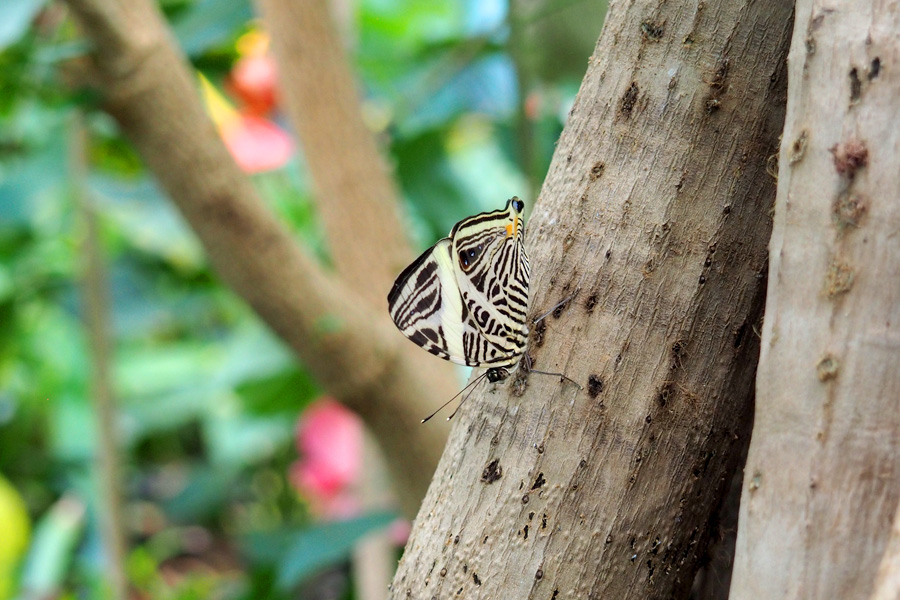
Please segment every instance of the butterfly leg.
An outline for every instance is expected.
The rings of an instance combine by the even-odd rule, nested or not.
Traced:
[[[559,377],[561,381],[565,380],[575,385],[581,390],[585,389],[574,380],[562,373],[556,372],[549,372],[533,369],[532,364],[533,360],[529,354],[525,353],[520,361],[523,371],[527,373],[532,373]]]
[[[537,324],[559,308],[566,305],[577,297],[581,289],[581,285],[586,274],[583,274],[574,292],[559,302],[540,316],[532,320],[532,324]]]

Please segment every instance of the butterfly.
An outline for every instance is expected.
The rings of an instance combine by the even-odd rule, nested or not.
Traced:
[[[440,240],[420,256],[399,275],[388,295],[389,313],[402,334],[432,354],[458,364],[488,369],[485,373],[469,385],[474,385],[484,376],[491,384],[505,380],[518,365],[525,352],[529,331],[526,321],[529,303],[530,268],[525,249],[524,201],[513,196],[503,209],[474,215],[457,223],[446,238]]]

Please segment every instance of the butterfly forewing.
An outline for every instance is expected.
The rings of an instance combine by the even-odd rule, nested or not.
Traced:
[[[400,331],[414,342],[439,357],[470,366],[497,366],[515,364],[523,353],[527,334],[525,323],[528,301],[529,268],[524,246],[523,203],[514,197],[503,210],[475,215],[456,224],[449,237],[440,240],[401,273],[388,296],[390,314]]]

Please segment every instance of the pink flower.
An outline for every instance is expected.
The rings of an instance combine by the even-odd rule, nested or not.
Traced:
[[[220,128],[221,134],[227,147],[238,164],[245,172],[256,173],[280,168],[288,161],[293,152],[293,145],[289,136],[271,121],[253,115],[240,113],[237,119]]]
[[[202,74],[200,80],[204,99],[210,114],[231,154],[242,169],[247,172],[255,173],[283,167],[293,153],[293,144],[289,136],[273,122],[258,116],[237,111],[231,104]]]
[[[290,474],[293,484],[308,497],[315,511],[328,518],[348,517],[358,512],[358,504],[351,489],[358,480],[362,456],[363,434],[361,422],[356,415],[332,399],[322,399],[307,408],[298,422],[296,433],[296,442],[301,458],[292,465]]]
[[[399,517],[389,525],[387,532],[388,537],[394,545],[401,548],[405,546],[409,538],[411,531],[411,522],[404,518]]]

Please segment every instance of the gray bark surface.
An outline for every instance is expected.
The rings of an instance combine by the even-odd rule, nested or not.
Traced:
[[[732,593],[734,600],[805,598],[867,599],[873,589],[900,496],[900,136],[900,3],[893,1],[858,2],[847,0],[826,3],[800,0],[789,62],[790,93],[781,151],[774,231],[770,247],[770,278],[757,387],[756,420],[745,474]]]
[[[718,507],[748,436],[758,343],[754,329],[761,313],[775,183],[766,164],[776,152],[785,103],[785,62],[792,22],[789,2],[669,2],[658,5],[614,2],[529,224],[528,240],[532,269],[532,314],[539,315],[576,292],[575,298],[531,330],[530,349],[536,369],[565,372],[584,386],[583,391],[552,377],[534,375],[479,389],[461,410],[392,585],[390,598],[603,599],[686,597],[706,545],[710,515]]]

